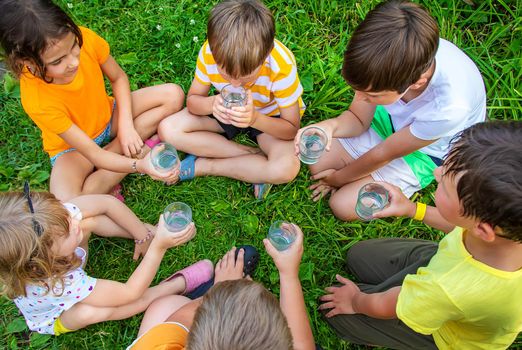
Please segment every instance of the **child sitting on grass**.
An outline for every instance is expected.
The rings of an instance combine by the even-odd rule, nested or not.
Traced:
[[[292,141],[299,127],[300,120],[305,108],[301,97],[303,90],[298,77],[295,59],[291,51],[275,38],[275,25],[273,15],[259,0],[230,0],[218,4],[212,9],[207,26],[208,41],[203,44],[198,56],[195,76],[187,95],[187,108],[164,120],[159,127],[159,136],[182,151],[192,154],[182,161],[180,180],[188,180],[196,176],[214,175],[227,177],[253,183],[256,198],[262,199],[270,185],[291,182],[297,175],[301,164],[293,153]],[[227,84],[244,87],[248,93],[245,106],[225,107],[220,93]],[[242,132],[258,143],[259,149],[231,141],[234,137]],[[215,95],[208,96],[211,85],[218,91]]]
[[[103,321],[124,319],[144,311],[155,299],[172,294],[188,293],[212,277],[214,268],[209,260],[203,260],[173,275],[162,284],[149,288],[167,248],[183,244],[194,236],[196,227],[192,224],[182,232],[173,234],[165,229],[161,219],[157,229],[143,223],[124,205],[113,197],[92,195],[75,199],[64,205],[51,194],[42,192],[30,193],[27,185],[24,193],[13,192],[0,194],[0,276],[1,294],[11,298],[23,314],[30,329],[39,333],[59,335]],[[135,258],[140,254],[144,254],[143,260],[125,283],[109,280],[92,278],[85,273],[84,268],[87,258],[87,243],[89,232],[83,229],[93,230],[104,236],[134,237],[136,244]],[[109,204],[108,210],[99,209]],[[86,217],[82,218],[82,209]]]
[[[356,284],[345,278],[336,276],[341,285],[327,288],[328,294],[322,297],[321,309],[327,310],[326,319],[339,336],[353,343],[377,345],[397,349],[505,349],[515,340],[522,327],[522,217],[522,122],[497,122],[477,124],[465,130],[454,143],[443,165],[434,171],[438,184],[435,196],[435,207],[410,202],[397,187],[383,183],[390,192],[390,207],[374,216],[401,216],[412,217],[438,229],[449,232],[439,244],[429,241],[395,238],[370,240],[357,243],[347,253],[347,267],[360,283]]]
[[[20,77],[21,102],[25,111],[41,130],[44,150],[49,154],[52,167],[50,182],[50,192],[63,202],[83,194],[118,192],[121,186],[117,185],[128,173],[144,172],[154,178],[173,183],[177,178],[175,172],[159,173],[154,169],[145,155],[151,146],[158,142],[157,138],[142,142],[156,133],[157,126],[162,119],[182,108],[184,93],[178,85],[167,84],[144,88],[131,93],[127,76],[111,55],[108,43],[91,30],[84,27],[78,27],[62,9],[48,0],[2,0],[0,4],[0,42],[8,65],[16,77]],[[110,80],[114,97],[108,96],[105,88],[104,75]]]
[[[486,95],[483,81],[479,71],[471,59],[451,43],[439,37],[437,23],[425,10],[415,3],[394,0],[382,3],[372,10],[354,32],[345,52],[342,74],[346,81],[356,92],[349,109],[336,118],[323,121],[313,125],[324,129],[329,139],[326,151],[317,164],[310,166],[313,179],[319,181],[311,186],[313,199],[317,200],[332,191],[329,203],[334,215],[342,220],[356,220],[355,206],[359,189],[368,182],[383,181],[396,185],[409,197],[415,192],[429,184],[433,179],[433,171],[447,152],[450,139],[458,132],[478,122],[484,121],[486,116]],[[301,129],[295,139],[297,153]]]
[[[215,284],[203,298],[192,301],[182,296],[167,296],[155,301],[146,312],[139,333],[139,338],[127,349],[135,350],[161,348],[168,345],[168,349],[213,350],[247,350],[251,349],[262,350],[278,350],[282,349],[309,350],[316,349],[306,310],[298,273],[303,250],[303,235],[300,229],[294,225],[297,236],[296,240],[286,251],[278,252],[266,238],[263,242],[268,253],[273,259],[279,271],[280,281],[280,302],[260,284],[243,278],[243,250],[241,249],[235,260],[235,247],[230,251],[215,265]]]

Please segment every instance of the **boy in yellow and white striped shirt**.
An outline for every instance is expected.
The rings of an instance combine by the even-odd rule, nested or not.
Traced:
[[[164,120],[159,127],[160,137],[180,150],[191,154],[182,161],[180,177],[182,181],[205,175],[225,176],[255,184],[255,197],[262,198],[267,184],[277,184],[291,182],[298,173],[300,164],[293,152],[293,139],[300,125],[300,118],[304,112],[305,106],[301,97],[303,90],[298,77],[295,59],[291,51],[275,38],[275,26],[272,13],[258,0],[233,0],[220,3],[213,8],[207,25],[208,39],[203,45],[198,56],[195,76],[187,96],[187,108]],[[226,108],[220,93],[208,97],[211,85],[219,92],[228,84],[244,87],[247,91],[247,101],[245,106]],[[258,144],[259,148],[238,144],[231,140],[240,133],[245,133]]]

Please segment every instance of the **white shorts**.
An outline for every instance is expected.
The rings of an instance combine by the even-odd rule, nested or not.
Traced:
[[[422,188],[416,176],[403,158],[398,158],[391,161],[381,168],[371,173],[372,178],[376,181],[383,181],[400,187],[404,194],[409,198],[416,192]],[[352,158],[357,159],[365,153],[383,141],[379,135],[370,127],[366,132],[356,137],[348,138],[338,138],[339,141]]]

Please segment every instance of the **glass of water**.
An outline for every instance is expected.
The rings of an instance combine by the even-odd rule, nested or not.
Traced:
[[[152,148],[150,158],[154,168],[160,172],[168,172],[177,168],[179,168],[180,164],[179,157],[177,151],[174,146],[168,143],[160,142]]]
[[[389,201],[389,192],[382,186],[378,184],[374,183],[368,183],[359,190],[357,203],[356,204],[355,210],[360,219],[365,221],[369,221],[373,219],[373,214],[384,209],[388,205]]]
[[[292,224],[288,222],[280,220],[276,220],[270,227],[269,232],[267,237],[273,246],[279,251],[283,251],[289,248],[296,239],[296,234],[294,228]]]
[[[309,127],[304,129],[300,136],[299,145],[299,159],[305,164],[315,164],[319,159],[323,153],[325,149],[328,139],[326,134],[323,129],[316,127]]]
[[[224,107],[229,109],[236,106],[245,106],[247,101],[247,93],[245,89],[241,86],[235,87],[231,84],[227,84],[229,85],[224,86],[221,92]]]
[[[170,232],[177,232],[181,231],[187,227],[192,221],[192,211],[190,207],[186,204],[182,202],[173,202],[166,207],[163,214],[164,221],[167,228]]]

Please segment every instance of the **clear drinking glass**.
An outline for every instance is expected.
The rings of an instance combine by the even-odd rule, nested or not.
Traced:
[[[152,148],[150,158],[153,165],[156,170],[160,172],[167,172],[180,167],[180,163],[179,158],[177,151],[174,146],[168,143],[160,142]]]
[[[300,136],[299,145],[299,159],[305,164],[315,164],[319,159],[323,153],[325,149],[328,139],[326,134],[323,129],[316,127],[309,127],[304,129]]]
[[[173,202],[166,207],[163,214],[164,221],[167,228],[170,232],[177,232],[181,231],[187,227],[192,221],[192,211],[190,207],[186,204],[182,202]]]
[[[229,108],[229,109],[236,106],[246,106],[247,93],[245,89],[241,86],[235,87],[231,84],[227,84],[229,85],[224,86],[221,92],[224,107]]]
[[[382,186],[378,184],[374,183],[368,183],[359,190],[357,203],[356,204],[355,210],[360,219],[365,221],[369,221],[373,219],[373,214],[383,209],[388,205],[389,201],[389,192]]]
[[[277,220],[272,223],[269,230],[267,238],[268,238],[273,246],[279,251],[283,251],[289,248],[296,239],[296,234],[291,223],[281,220]]]

